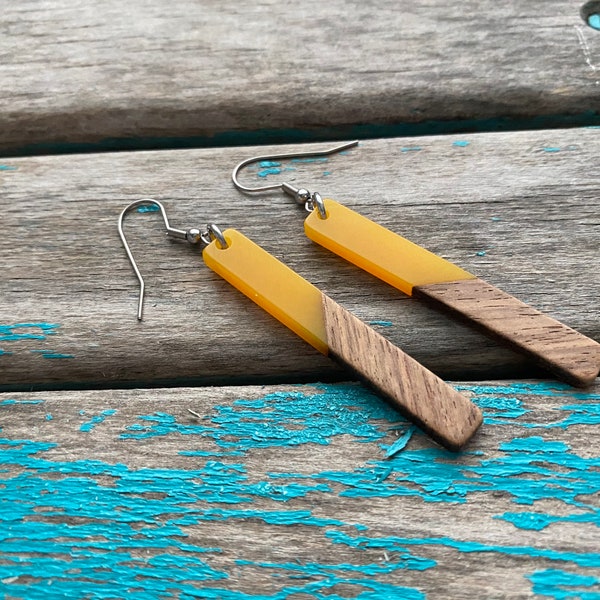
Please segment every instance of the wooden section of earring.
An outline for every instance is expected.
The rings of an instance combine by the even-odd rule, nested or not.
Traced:
[[[315,209],[305,220],[305,231],[309,238],[407,294],[424,299],[438,307],[444,308],[521,352],[569,383],[580,386],[589,385],[600,371],[600,345],[593,340],[549,317],[451,263],[329,198],[324,201],[327,218],[321,218]]]
[[[419,286],[413,289],[413,295],[434,305],[451,311],[461,318],[465,318],[481,329],[520,351],[568,382],[574,385],[583,386],[591,384],[600,371],[600,344],[524,303],[481,279],[468,280]]]
[[[349,367],[374,388],[391,400],[392,404],[444,446],[456,451],[467,442],[482,422],[481,412],[474,404],[401,350],[325,295],[303,278],[236,230],[228,229],[223,233],[228,245],[222,249],[215,240],[204,249],[203,258],[210,268],[320,351]]]
[[[409,419],[414,422],[446,448],[456,451],[465,445],[482,423],[482,414],[477,406],[434,374],[331,299],[323,293],[323,306],[328,344],[331,355],[353,371],[384,396]]]

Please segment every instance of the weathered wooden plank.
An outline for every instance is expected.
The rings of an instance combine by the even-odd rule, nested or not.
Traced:
[[[0,43],[0,150],[41,151],[49,144],[124,141],[138,138],[133,144],[153,143],[139,138],[167,138],[154,143],[175,144],[182,138],[245,131],[295,129],[323,131],[323,127],[338,126],[427,123],[435,130],[441,120],[465,121],[462,127],[507,125],[511,118],[593,114],[598,108],[598,64],[600,60],[600,36],[580,19],[581,0],[534,0],[527,2],[496,2],[492,0],[466,0],[461,2],[386,0],[349,6],[342,0],[310,0],[294,5],[268,0],[251,2],[182,0],[165,9],[163,2],[106,0],[100,3],[66,0],[9,2],[3,9]]]
[[[117,236],[116,219],[126,203],[148,196],[164,201],[174,227],[198,226],[209,220],[241,230],[423,364],[446,378],[533,374],[530,364],[492,341],[382,283],[307,240],[302,231],[303,212],[280,193],[250,198],[235,191],[229,180],[230,169],[238,160],[268,148],[226,149],[5,159],[0,176],[1,258],[0,299],[1,347],[0,381],[1,385],[72,384],[134,385],[138,382],[255,382],[342,377],[338,368],[205,268],[195,247],[165,239],[158,214],[132,214],[124,224],[147,284],[145,321],[136,323],[137,284]],[[600,340],[598,301],[600,290],[596,165],[599,148],[597,129],[573,130],[368,141],[349,153],[321,161],[260,166],[242,175],[250,183],[273,181],[282,175],[344,203],[589,336]]]
[[[598,549],[600,473],[599,385],[584,393],[550,381],[454,384],[484,409],[485,423],[466,451],[456,455],[439,449],[361,386],[351,384],[288,386],[86,391],[0,394],[0,589],[6,597],[168,598],[172,597],[237,598],[339,597],[380,598],[592,598],[600,593],[600,556]]]

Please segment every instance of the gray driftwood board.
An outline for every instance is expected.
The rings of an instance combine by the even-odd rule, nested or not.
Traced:
[[[520,598],[591,599],[600,596],[599,496],[600,488],[599,385],[583,393],[550,381],[455,383],[483,409],[486,423],[461,455],[441,451],[361,386],[348,384],[0,394],[0,589],[4,598],[150,598],[275,599],[342,598],[373,599]]]
[[[105,0],[101,3],[64,0],[5,2],[0,27],[0,149],[6,152],[42,152],[46,149],[82,149],[77,144],[104,142],[107,146],[128,140],[129,147],[186,143],[199,135],[206,143],[231,141],[231,134],[246,132],[255,139],[274,129],[284,139],[296,139],[314,129],[321,137],[329,126],[356,126],[370,138],[384,131],[377,126],[426,123],[433,131],[452,126],[489,128],[510,126],[510,118],[530,118],[530,125],[539,127],[547,117],[591,120],[599,109],[600,33],[586,25],[579,14],[583,0],[537,0],[501,2],[490,0],[441,1],[381,0],[367,3],[309,0],[294,4],[269,0],[251,2],[182,0],[165,7],[164,2]]]
[[[307,240],[302,232],[303,211],[279,192],[248,198],[233,189],[229,177],[234,163],[268,147],[19,158],[0,162],[0,200],[2,277],[0,281],[0,386],[76,386],[98,384],[108,387],[144,383],[309,381],[345,377],[334,365],[207,269],[195,247],[165,239],[158,213],[130,214],[124,226],[147,283],[145,321],[136,322],[137,283],[117,236],[116,218],[127,203],[147,196],[163,201],[175,227],[199,226],[210,220],[242,231],[438,374],[453,379],[532,375],[532,365],[479,334],[391,288]],[[285,178],[340,201],[588,335],[600,340],[599,298],[600,292],[597,158],[600,148],[597,129],[583,129],[366,141],[348,153],[321,160],[257,166],[242,175],[252,186]]]

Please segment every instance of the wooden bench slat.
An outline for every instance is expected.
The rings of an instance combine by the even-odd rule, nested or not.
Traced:
[[[332,126],[373,126],[372,138],[380,125],[428,123],[433,133],[453,120],[484,128],[510,126],[510,118],[576,117],[590,120],[598,109],[598,64],[600,60],[600,36],[580,19],[581,0],[549,0],[514,3],[474,0],[453,3],[386,0],[349,7],[343,0],[309,0],[294,6],[270,0],[251,2],[182,0],[165,9],[162,2],[106,0],[101,7],[62,0],[43,3],[19,2],[5,6],[0,44],[0,150],[6,152],[81,149],[77,144],[103,143],[107,146],[173,144],[198,136],[223,142],[230,133],[276,131],[283,138]]]
[[[110,386],[197,382],[259,382],[343,378],[338,368],[207,269],[195,247],[165,239],[159,214],[130,214],[124,227],[147,283],[145,320],[136,322],[137,283],[117,236],[116,218],[128,202],[150,196],[165,202],[173,227],[201,226],[208,221],[239,229],[436,373],[447,379],[516,376],[535,373],[528,362],[480,334],[384,284],[307,240],[302,231],[304,212],[280,192],[251,198],[235,191],[229,180],[231,166],[247,156],[268,152],[270,148],[231,148],[207,150],[38,157],[5,160],[0,175],[1,256],[0,301],[0,385]],[[600,340],[597,197],[598,133],[593,129],[568,130],[367,141],[347,154],[330,157],[326,162],[292,162],[243,172],[244,180],[253,185],[273,181],[282,176],[333,198],[449,260],[596,340]]]
[[[10,597],[80,595],[163,598],[171,595],[238,598],[336,593],[340,598],[372,593],[380,597],[522,597],[599,592],[600,557],[598,546],[599,384],[584,393],[550,381],[454,383],[485,412],[485,424],[462,454],[453,454],[437,448],[367,390],[356,384],[86,391],[0,394],[0,487],[4,505],[0,515],[0,589]]]

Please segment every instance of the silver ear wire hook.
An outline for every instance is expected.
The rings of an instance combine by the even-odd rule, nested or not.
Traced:
[[[141,321],[143,316],[143,304],[145,292],[145,284],[129,246],[126,240],[123,228],[123,222],[125,215],[135,208],[142,206],[154,205],[158,207],[161,213],[164,223],[168,235],[184,240],[191,244],[196,244],[200,242],[205,246],[216,240],[222,249],[226,249],[228,244],[223,234],[218,226],[214,224],[207,224],[205,233],[196,228],[190,228],[186,230],[177,229],[170,226],[166,211],[163,205],[159,201],[149,198],[139,200],[133,202],[123,209],[118,219],[118,230],[120,238],[140,285],[140,289],[138,305],[137,319]]]
[[[250,164],[255,162],[303,158],[316,158],[330,155],[358,145],[358,140],[354,140],[323,151],[311,151],[299,153],[286,153],[267,156],[268,155],[249,158],[239,163],[232,171],[232,180],[235,187],[239,190],[246,193],[264,192],[277,189],[281,189],[301,203],[305,202],[307,198],[299,199],[299,192],[306,191],[295,187],[285,182],[252,188],[243,185],[239,182],[238,177],[239,171]]]

